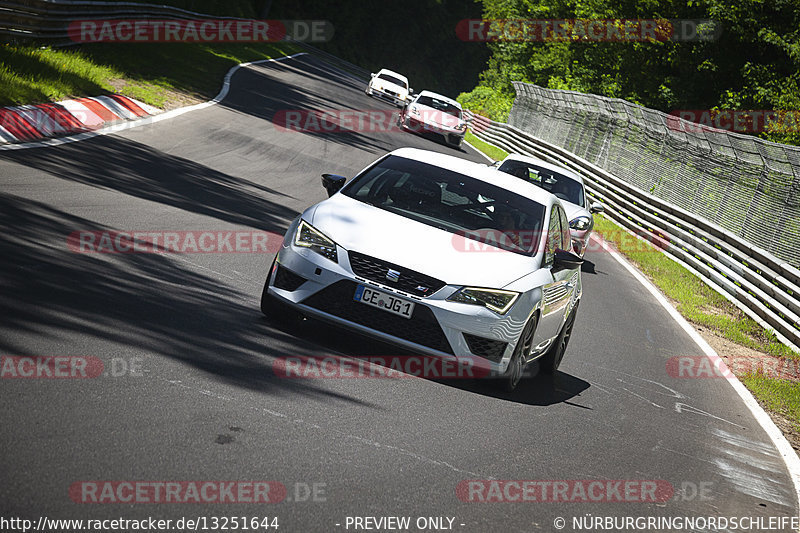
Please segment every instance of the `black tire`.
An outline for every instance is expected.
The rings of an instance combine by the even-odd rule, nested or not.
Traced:
[[[528,322],[520,335],[520,337],[505,373],[497,380],[497,386],[504,391],[509,392],[515,390],[521,380],[529,356],[531,351],[534,334],[538,323],[538,318],[535,314]]]
[[[568,316],[560,333],[545,355],[540,360],[540,370],[546,374],[554,374],[560,365],[568,346],[574,325],[577,312],[577,305]]]

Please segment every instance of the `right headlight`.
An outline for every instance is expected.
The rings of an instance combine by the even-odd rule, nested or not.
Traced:
[[[499,314],[505,314],[512,306],[518,297],[520,293],[512,291],[493,289],[470,287],[463,287],[446,299],[449,301],[477,305],[485,307]]]
[[[592,223],[592,218],[585,216],[580,216],[570,221],[569,225],[571,229],[575,229],[581,231],[588,229]]]
[[[302,219],[297,228],[294,239],[294,245],[308,248],[332,261],[337,262],[337,244]]]

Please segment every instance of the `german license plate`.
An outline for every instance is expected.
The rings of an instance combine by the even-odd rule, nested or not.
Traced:
[[[384,310],[403,317],[409,319],[411,318],[415,303],[404,300],[392,295],[359,284],[354,295],[354,300],[361,303]]]

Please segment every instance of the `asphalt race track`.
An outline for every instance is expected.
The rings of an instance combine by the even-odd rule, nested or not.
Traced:
[[[573,531],[573,516],[797,517],[796,494],[784,463],[769,438],[726,379],[676,379],[667,370],[670,357],[703,355],[699,348],[620,263],[604,251],[589,251],[584,269],[584,295],[570,348],[558,375],[529,377],[514,394],[500,393],[481,380],[375,379],[284,379],[273,374],[273,361],[288,356],[400,354],[396,349],[314,321],[283,325],[268,322],[258,309],[261,290],[274,253],[161,253],[105,254],[74,253],[67,236],[78,230],[156,231],[263,231],[281,234],[302,209],[327,197],[319,181],[323,171],[351,177],[381,154],[404,145],[485,161],[469,147],[455,149],[411,133],[377,131],[316,133],[283,131],[271,122],[278,111],[325,109],[393,109],[364,95],[362,83],[309,56],[239,69],[223,103],[149,126],[56,147],[0,152],[0,356],[99,358],[105,373],[91,379],[16,379],[6,373],[0,381],[0,478],[0,515],[28,518],[119,518],[278,517],[280,532],[357,531],[352,517],[412,517],[408,531],[436,530],[436,521],[417,524],[418,517],[444,517],[438,528],[467,532],[555,531],[558,516],[567,520],[564,531]],[[287,488],[281,503],[76,503],[75,487],[86,481],[274,481]],[[469,502],[457,489],[464,480],[529,480],[570,482],[568,501]],[[600,501],[582,501],[571,488],[596,481],[653,481],[672,490],[657,502],[601,495]]]

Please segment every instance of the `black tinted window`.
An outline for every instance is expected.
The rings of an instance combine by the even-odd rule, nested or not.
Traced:
[[[389,156],[355,178],[343,188],[342,194],[377,207],[443,230],[514,252],[529,255],[535,254],[541,234],[545,207],[537,202],[502,188],[462,174],[397,156]]]
[[[584,207],[585,202],[584,189],[581,183],[567,176],[533,164],[515,160],[507,160],[500,165],[499,170],[530,182],[550,192],[562,200]]]

